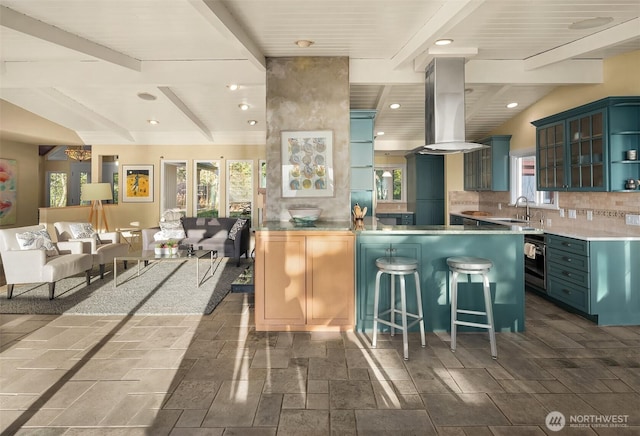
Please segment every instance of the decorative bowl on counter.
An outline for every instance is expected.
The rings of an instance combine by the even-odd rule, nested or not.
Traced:
[[[320,216],[323,210],[319,208],[305,207],[295,207],[293,208],[289,208],[288,211],[291,216],[292,220],[297,224],[306,225],[312,224],[317,221]]]

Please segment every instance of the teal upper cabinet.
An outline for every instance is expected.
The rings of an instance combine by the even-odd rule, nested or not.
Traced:
[[[609,147],[610,169],[610,185],[612,191],[617,191],[626,190],[626,182],[631,179],[640,180],[640,98],[636,98],[634,102],[622,103],[609,107]],[[634,160],[629,160],[629,151],[635,151],[636,156]]]
[[[477,142],[487,145],[489,147],[469,153],[464,154],[464,190],[469,191],[509,191],[509,155],[511,135],[495,135],[484,139]]]
[[[627,151],[634,150],[640,153],[640,97],[609,97],[533,122],[537,132],[537,178],[538,190],[547,191],[559,190],[576,191],[624,191],[627,179],[640,179],[640,160],[627,160]]]
[[[352,209],[356,202],[362,207],[366,206],[368,209],[368,214],[373,214],[375,185],[374,178],[374,122],[377,111],[361,110],[352,110],[350,113],[350,128],[351,192],[351,203]]]

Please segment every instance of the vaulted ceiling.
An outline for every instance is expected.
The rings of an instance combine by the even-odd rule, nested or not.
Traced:
[[[0,0],[0,98],[47,120],[73,130],[87,144],[263,144],[265,140],[265,58],[288,56],[348,56],[350,60],[351,109],[377,109],[376,130],[386,134],[377,138],[377,146],[408,150],[424,142],[424,69],[435,56],[465,57],[467,139],[477,139],[561,85],[601,83],[603,58],[640,49],[640,0],[145,0]],[[310,47],[297,47],[296,40],[313,40]],[[434,45],[442,37],[454,40],[447,46]],[[402,104],[399,110],[388,109],[391,102]],[[241,85],[235,92],[227,88],[232,82]],[[516,109],[506,109],[508,102],[519,102]],[[246,102],[247,111],[238,107]]]

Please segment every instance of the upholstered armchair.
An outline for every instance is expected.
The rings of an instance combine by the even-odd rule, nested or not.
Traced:
[[[0,254],[4,268],[7,284],[7,298],[12,299],[14,284],[38,283],[47,282],[49,286],[49,298],[54,299],[55,284],[58,280],[81,273],[85,272],[87,286],[90,282],[90,271],[92,267],[92,255],[82,253],[82,242],[66,242],[52,243],[50,238],[44,226],[38,225],[6,229],[0,229]]]
[[[77,241],[82,242],[84,253],[93,254],[93,265],[99,265],[100,273],[100,278],[104,279],[105,263],[112,263],[115,257],[127,255],[129,246],[125,243],[120,243],[119,233],[115,232],[101,233],[99,234],[94,231],[89,223],[83,222],[55,222],[54,226],[58,242]]]

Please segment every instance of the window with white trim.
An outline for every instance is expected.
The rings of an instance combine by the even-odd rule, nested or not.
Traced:
[[[251,218],[252,213],[253,193],[253,161],[249,160],[229,160],[227,163],[227,178],[226,182],[227,190],[227,216],[239,218]]]
[[[510,153],[511,172],[510,195],[510,204],[515,204],[517,199],[522,196],[528,199],[530,207],[558,209],[558,193],[554,191],[536,191],[536,157],[535,150],[526,150],[528,151],[514,152]]]
[[[374,172],[375,180],[376,198],[378,202],[406,202],[406,196],[405,188],[406,182],[406,166],[397,164],[384,164],[380,165],[376,165]]]

